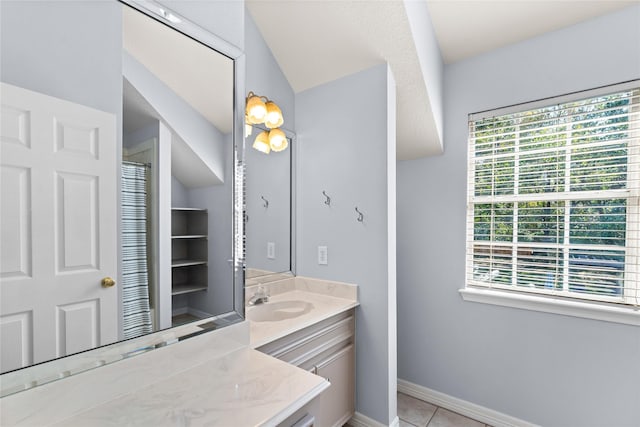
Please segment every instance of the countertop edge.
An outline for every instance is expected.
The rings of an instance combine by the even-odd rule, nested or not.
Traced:
[[[262,425],[265,427],[276,426],[283,421],[317,397],[324,391],[330,387],[330,383],[324,379],[321,383],[306,393],[299,397],[296,401],[292,402],[289,406],[268,420]]]

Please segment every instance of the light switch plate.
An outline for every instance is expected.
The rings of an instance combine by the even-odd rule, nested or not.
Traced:
[[[321,265],[327,265],[328,263],[328,250],[327,246],[318,246],[318,264]]]
[[[268,242],[267,245],[267,258],[270,259],[275,259],[275,243],[273,242]]]

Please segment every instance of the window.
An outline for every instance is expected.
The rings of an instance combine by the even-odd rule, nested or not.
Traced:
[[[639,273],[640,229],[640,86],[637,81],[630,85],[606,88],[545,102],[518,106],[516,112],[502,110],[471,115],[469,122],[469,154],[468,177],[466,289],[488,289],[554,297],[572,300],[589,300],[636,307],[640,305]]]

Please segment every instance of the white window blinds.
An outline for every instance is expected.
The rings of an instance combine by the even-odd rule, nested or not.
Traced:
[[[468,287],[483,287],[633,305],[640,305],[639,273],[640,219],[640,83],[583,95],[582,99],[558,102],[547,100],[546,105],[518,112],[471,116],[469,123],[469,146],[466,274]]]

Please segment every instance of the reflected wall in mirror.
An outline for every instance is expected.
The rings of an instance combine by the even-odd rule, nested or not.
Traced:
[[[252,147],[254,141],[264,129],[254,125],[250,134],[245,139],[246,189],[246,212],[245,221],[247,234],[246,251],[246,286],[254,282],[267,280],[267,275],[292,271],[292,215],[293,153],[295,141],[294,135],[287,131],[288,148],[279,152],[272,151],[267,154]]]
[[[242,288],[243,278],[238,281],[238,250],[234,243],[234,230],[243,232],[234,221],[234,187],[239,188],[235,166],[237,139],[234,116],[234,60],[127,5],[114,0],[98,2],[37,2],[1,1],[1,76],[2,126],[0,130],[1,167],[0,330],[0,369],[2,373],[190,322],[232,312],[237,308],[234,282]],[[194,25],[183,22],[184,29]]]

